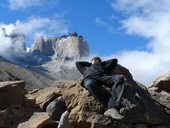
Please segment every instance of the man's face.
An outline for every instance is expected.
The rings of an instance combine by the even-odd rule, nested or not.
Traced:
[[[92,62],[92,64],[96,64],[100,63],[99,60],[95,59],[93,59]]]

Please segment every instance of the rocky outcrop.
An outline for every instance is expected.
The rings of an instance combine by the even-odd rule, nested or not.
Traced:
[[[26,98],[25,94],[26,94],[27,91],[24,89],[25,85],[25,82],[23,81],[7,81],[5,82],[0,82],[0,128],[17,128],[15,127],[22,128],[50,128],[57,127],[57,123],[50,117],[48,113],[42,113],[40,109],[36,108],[35,99],[32,99],[32,102],[30,102],[31,100]],[[32,103],[32,105],[29,104]]]
[[[113,119],[104,115],[104,111],[103,105],[94,98],[86,89],[81,86],[81,80],[77,81],[56,81],[52,86],[42,89],[37,89],[25,94],[24,87],[24,82],[20,81],[12,82],[6,82],[0,83],[0,93],[0,112],[0,127],[7,128],[23,128],[27,127],[34,128],[75,128],[136,128],[158,128],[169,127],[170,117],[169,92],[161,89],[155,86],[148,89],[140,83],[134,81],[133,78],[128,69],[125,68],[119,65],[113,70],[113,74],[117,74],[124,75],[126,79],[125,84],[125,91],[123,95],[122,104],[124,106],[119,112],[125,117],[120,120]],[[7,99],[2,99],[8,94],[4,92],[9,92],[9,94],[14,91],[14,96]],[[111,90],[110,88],[106,88],[107,92]],[[6,91],[11,89],[12,91]],[[6,100],[7,102],[3,101]]]
[[[40,58],[37,57],[40,57],[42,59],[44,58],[46,60],[42,60],[42,61],[42,63],[48,60],[49,56],[53,56],[54,55],[53,59],[58,59],[61,61],[67,61],[71,60],[80,59],[80,57],[88,56],[89,52],[89,48],[87,42],[78,36],[76,35],[71,35],[67,36],[64,36],[60,38],[50,37],[36,37],[35,42],[32,48],[31,48],[29,53],[32,55],[34,55],[34,59],[36,55],[38,60]],[[39,62],[38,64],[40,64]]]
[[[116,69],[112,72],[114,73],[124,75],[126,78],[126,88],[123,96],[123,100],[122,102],[123,106],[125,106],[124,110],[120,110],[121,113],[124,114],[124,119],[120,121],[115,120],[107,117],[103,115],[104,111],[103,107],[94,97],[90,95],[88,91],[82,87],[81,86],[81,81],[77,82],[64,82],[62,88],[61,86],[62,97],[64,100],[66,104],[69,114],[69,120],[74,127],[77,128],[110,128],[114,127],[119,128],[128,128],[135,127],[133,128],[144,127],[149,128],[160,127],[164,127],[164,125],[166,125],[169,120],[169,116],[165,115],[160,109],[157,105],[152,99],[146,87],[141,84],[134,81],[132,76],[127,69],[119,65],[118,65]],[[53,86],[57,87],[57,83]],[[108,91],[110,90],[109,88]]]
[[[167,91],[159,90],[158,88],[154,87],[150,88],[149,87],[149,91],[152,97],[155,101],[160,107],[162,111],[163,111],[167,114],[170,115],[170,93],[165,92]]]
[[[10,127],[12,124],[14,122],[20,117],[23,115],[23,108],[25,107],[26,103],[26,99],[24,95],[25,95],[24,89],[25,83],[22,81],[15,81],[13,82],[0,82],[0,127],[7,128],[5,127]]]
[[[167,92],[170,93],[170,72],[167,73],[163,75],[162,75],[156,79],[153,83],[151,87],[157,87],[157,88]]]
[[[35,42],[33,46],[30,50],[27,56],[30,59],[24,60],[24,61],[30,65],[34,65],[35,66],[39,65],[39,67],[35,67],[40,70],[34,70],[34,68],[30,68],[33,66],[27,67],[30,69],[36,72],[45,73],[51,78],[55,79],[56,80],[78,80],[80,75],[78,71],[76,70],[74,64],[71,62],[83,57],[87,57],[89,54],[89,48],[88,43],[84,40],[82,36],[79,36],[75,33],[67,35],[58,38],[54,37],[36,37]]]
[[[170,115],[170,97],[169,99],[170,95],[170,72],[167,73],[163,75],[162,75],[156,79],[153,83],[151,87],[149,87],[149,91],[152,97],[155,101],[160,107],[162,111],[163,111],[168,115]]]
[[[74,127],[79,128],[99,128],[97,127],[104,128],[118,127],[122,128],[124,127],[129,128],[133,127],[136,128],[141,125],[146,127],[162,125],[162,121],[158,118],[147,108],[145,102],[142,100],[148,100],[148,99],[144,99],[143,94],[149,98],[150,98],[149,100],[152,101],[148,94],[148,92],[140,87],[139,85],[135,84],[135,82],[131,83],[126,83],[126,88],[124,94],[122,103],[128,111],[124,114],[125,118],[123,120],[119,121],[114,120],[104,116],[103,113],[104,113],[104,109],[102,105],[92,96],[90,95],[88,91],[81,87],[80,82],[76,83],[76,81],[73,86],[65,85],[68,88],[63,91],[63,99],[64,99],[69,112],[69,118]],[[135,85],[136,87],[138,90],[135,89]],[[127,73],[125,76],[128,75]]]
[[[27,103],[26,102],[24,91],[25,83],[24,81],[19,81],[11,82],[13,81],[10,81],[6,82],[0,82],[0,101],[1,107],[0,105],[0,110],[2,110],[11,106],[12,105],[16,105],[18,104],[23,106]]]
[[[33,46],[30,50],[30,52],[33,52],[38,51],[40,53],[45,55],[46,56],[50,56],[54,55],[55,51],[54,53],[55,42],[57,41],[57,38],[53,38],[38,36],[40,37],[36,37],[35,42]]]
[[[61,38],[60,40],[57,40],[55,50],[55,57],[60,59],[63,58],[65,59],[65,61],[77,59],[81,59],[79,58],[82,57],[88,56],[89,52],[89,48],[87,42],[76,36],[69,36],[65,38]]]

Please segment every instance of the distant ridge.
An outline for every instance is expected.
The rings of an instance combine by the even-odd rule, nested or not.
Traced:
[[[52,84],[53,82],[53,80],[41,75],[37,73],[21,67],[4,61],[0,60],[0,81],[17,80],[24,80],[26,83],[26,88],[30,90],[31,90],[35,88],[43,88],[48,86]]]

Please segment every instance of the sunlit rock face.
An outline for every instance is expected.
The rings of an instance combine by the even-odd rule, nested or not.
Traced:
[[[53,58],[57,60],[58,59],[61,61],[66,61],[71,60],[80,59],[80,57],[83,57],[88,56],[89,52],[89,48],[87,43],[82,37],[78,36],[74,36],[68,35],[70,36],[63,36],[59,38],[51,37],[36,37],[33,47],[31,48],[29,53],[35,56],[39,57],[44,56],[44,58],[53,56]]]
[[[38,37],[36,38],[33,46],[30,50],[28,54],[29,58],[31,58],[26,61],[30,64],[36,66],[38,65],[40,67],[39,69],[44,72],[44,71],[51,77],[57,80],[75,80],[81,77],[80,76],[79,72],[75,69],[74,61],[81,59],[83,57],[87,57],[89,54],[89,48],[88,43],[84,40],[82,36],[79,36],[75,33],[74,33],[66,36],[65,35],[61,37],[57,38],[53,37]]]

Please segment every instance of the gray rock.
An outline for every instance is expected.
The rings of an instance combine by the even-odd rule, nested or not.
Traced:
[[[157,89],[159,88],[153,87],[149,89],[149,91],[151,95],[151,96],[158,104],[162,110],[166,113],[170,115],[170,93],[168,93],[165,91]]]
[[[123,116],[119,114],[119,112],[114,108],[110,108],[112,109],[107,109],[109,110],[105,111],[104,115],[112,118],[112,119],[121,120],[123,119]]]
[[[167,73],[162,75],[156,79],[153,83],[151,87],[156,87],[160,89],[170,93],[170,72]]]
[[[65,111],[62,115],[59,123],[57,128],[73,128],[70,122],[69,121],[68,116],[69,118],[69,114],[68,111]]]
[[[55,120],[60,120],[61,115],[68,109],[66,107],[64,101],[63,102],[61,96],[57,98],[48,105],[46,109],[46,113],[47,111],[51,117]]]

